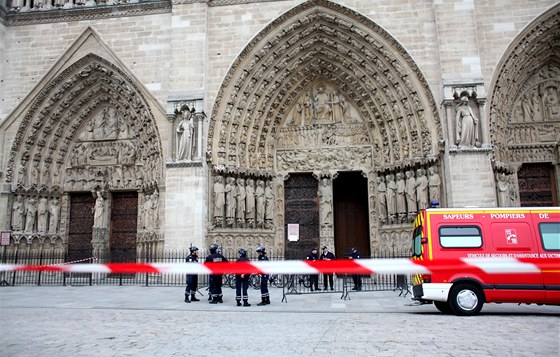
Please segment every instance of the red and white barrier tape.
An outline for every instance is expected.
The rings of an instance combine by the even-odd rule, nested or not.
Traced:
[[[245,273],[278,274],[315,274],[319,273],[358,274],[412,274],[433,273],[439,271],[451,271],[459,273],[476,272],[489,274],[510,273],[539,273],[543,272],[560,274],[560,259],[512,258],[462,258],[460,259],[431,261],[408,259],[373,259],[317,261],[301,261],[297,260],[277,261],[230,262],[197,264],[189,263],[126,263],[84,264],[36,266],[9,264],[0,264],[0,271],[50,271],[92,273],[147,273],[170,274],[241,274]]]

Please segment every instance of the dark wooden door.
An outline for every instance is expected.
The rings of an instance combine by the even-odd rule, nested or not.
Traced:
[[[136,262],[136,257],[137,212],[138,202],[138,196],[137,192],[114,192],[112,198],[110,228],[110,253],[112,262]]]
[[[68,261],[75,261],[92,257],[93,251],[92,242],[92,229],[94,221],[94,217],[92,209],[95,203],[95,199],[91,193],[72,193],[70,196],[70,208],[68,246]]]
[[[553,165],[548,163],[537,163],[535,164],[523,164],[518,172],[518,180],[521,206],[527,207],[532,206],[558,206],[556,181]]]
[[[318,181],[310,174],[290,174],[289,178],[285,183],[285,192],[286,242],[285,255],[286,259],[304,259],[310,252],[313,247],[318,247],[319,243],[319,206],[317,193],[318,191]],[[299,224],[299,240],[292,242],[287,240],[287,224]]]
[[[356,247],[361,256],[370,256],[368,206],[367,179],[359,172],[341,172],[333,182],[335,251],[337,258],[345,258],[349,255],[351,247]]]

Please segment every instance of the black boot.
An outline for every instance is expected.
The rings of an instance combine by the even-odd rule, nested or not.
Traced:
[[[223,303],[223,297],[222,296],[218,296],[217,299],[218,299],[218,303]]]
[[[243,302],[243,306],[246,307],[250,306],[252,305],[248,303],[248,300],[244,300]]]
[[[208,303],[211,304],[217,304],[218,302],[218,298],[216,297],[212,297],[212,300]]]
[[[267,305],[266,298],[267,297],[262,297],[262,298],[261,302],[256,305],[258,306],[263,306]]]
[[[270,299],[270,298],[268,295],[266,298],[266,304],[269,304],[267,305],[271,304]]]
[[[242,306],[241,301],[240,300],[236,300],[237,306],[239,306],[237,307]]]
[[[191,294],[191,301],[196,302],[196,301],[200,301],[200,300],[196,298],[195,294]]]
[[[189,297],[186,293],[185,296],[184,302],[186,303],[190,303],[192,301],[189,301]]]

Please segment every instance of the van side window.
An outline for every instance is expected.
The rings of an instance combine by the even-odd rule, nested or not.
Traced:
[[[556,251],[560,250],[560,223],[556,222],[549,223],[539,223],[539,230],[543,247],[547,251],[551,250]]]
[[[441,246],[445,248],[478,248],[482,246],[482,234],[480,228],[476,226],[443,226],[439,228],[439,238]]]

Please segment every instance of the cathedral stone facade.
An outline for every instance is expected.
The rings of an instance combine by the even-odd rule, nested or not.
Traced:
[[[550,0],[512,0],[505,5],[491,1],[457,0],[396,1],[366,0],[158,0],[154,1],[56,0],[1,0],[0,4],[0,181],[0,227],[11,238],[2,240],[6,251],[66,251],[71,261],[100,255],[114,261],[131,260],[165,251],[218,243],[226,254],[263,245],[274,255],[302,259],[313,246],[327,245],[341,257],[354,245],[365,255],[408,252],[411,222],[418,211],[436,204],[447,207],[558,206],[560,181],[560,3]]]

